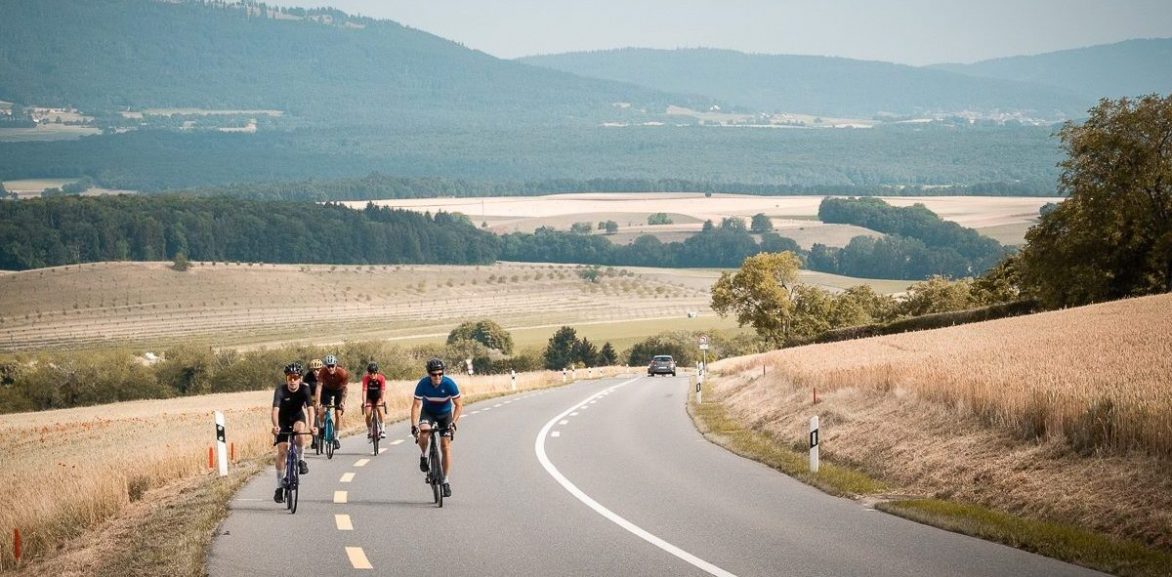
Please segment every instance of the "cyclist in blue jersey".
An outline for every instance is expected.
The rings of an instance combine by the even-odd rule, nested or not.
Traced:
[[[442,483],[443,497],[450,497],[451,491],[448,479],[451,469],[451,436],[462,413],[462,401],[456,382],[445,375],[445,367],[442,359],[434,358],[427,362],[426,367],[428,375],[422,378],[416,385],[411,412],[411,431],[421,450],[420,471],[428,472],[427,446],[428,435],[420,433],[427,433],[434,427],[438,427],[443,431],[441,435],[441,446],[443,450],[442,466],[445,477]]]

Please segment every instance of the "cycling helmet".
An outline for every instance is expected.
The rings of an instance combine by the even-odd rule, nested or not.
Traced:
[[[426,364],[426,369],[428,373],[445,370],[445,366],[443,361],[438,358],[433,358],[428,360]]]
[[[324,365],[337,365],[338,363],[337,357],[333,355],[328,355],[323,359]]]
[[[309,364],[309,369],[313,370],[317,370],[323,368],[323,363],[321,359],[312,359]]]
[[[368,364],[366,369],[369,374],[375,374],[379,372],[379,368],[378,363],[372,362]]]
[[[302,365],[298,362],[294,362],[287,364],[284,368],[284,375],[296,375],[300,376],[303,372]]]

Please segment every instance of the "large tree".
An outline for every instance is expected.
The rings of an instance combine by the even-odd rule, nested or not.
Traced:
[[[470,340],[478,342],[490,349],[495,349],[506,355],[511,354],[513,349],[513,341],[509,332],[493,320],[485,320],[464,322],[451,331],[447,339],[447,344],[451,345],[462,340]]]
[[[1070,197],[1043,217],[1026,235],[1027,243],[1019,258],[1022,281],[1048,307],[1066,306],[1172,290],[1172,95],[1162,97],[1151,95],[1137,99],[1101,100],[1083,124],[1067,123],[1059,133],[1068,156],[1061,164],[1060,191]]]
[[[790,325],[794,309],[792,293],[801,263],[797,255],[789,251],[778,253],[761,253],[744,259],[741,268],[735,273],[724,272],[713,286],[711,307],[723,317],[731,313],[735,314],[739,326],[751,325],[760,337],[780,347],[790,336]]]

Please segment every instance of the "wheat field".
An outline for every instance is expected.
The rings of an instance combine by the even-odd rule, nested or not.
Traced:
[[[149,489],[189,477],[208,474],[208,450],[214,443],[213,410],[225,412],[227,440],[235,445],[237,460],[249,459],[273,452],[270,416],[273,391],[269,390],[121,403],[109,405],[0,416],[0,436],[4,465],[0,470],[0,485],[5,488],[0,506],[0,527],[8,533],[0,542],[0,571],[14,566],[12,531],[18,528],[22,534],[25,559],[37,557],[114,516]],[[459,377],[461,391],[472,400],[479,396],[504,393],[512,389],[509,375]],[[388,421],[407,417],[415,381],[388,381]],[[560,385],[563,380],[559,372],[518,373],[517,388],[521,391]],[[346,417],[347,433],[359,432],[363,426],[361,412],[350,412]],[[614,375],[618,368],[596,368],[591,374],[597,377]],[[362,438],[343,439],[343,447],[362,443]],[[351,386],[350,397],[359,393]]]
[[[910,494],[969,500],[1033,517],[1071,522],[1172,550],[1172,420],[1172,295],[1165,294],[934,330],[796,348],[714,362],[715,398],[726,405],[734,418],[803,449],[810,416],[820,415],[823,456],[830,454],[898,483]]]

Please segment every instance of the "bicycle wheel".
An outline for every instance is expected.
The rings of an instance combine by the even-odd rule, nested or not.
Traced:
[[[443,507],[443,499],[442,484],[444,476],[441,457],[435,443],[439,443],[438,439],[433,439],[433,445],[430,456],[430,463],[429,467],[431,471],[432,479],[433,498],[438,507]]]
[[[379,424],[376,416],[372,421],[371,427],[368,429],[368,433],[372,436],[373,453],[376,457],[379,453]]]
[[[332,419],[327,419],[325,426],[324,442],[327,459],[332,459],[335,451],[334,442],[335,433],[334,432]]]

